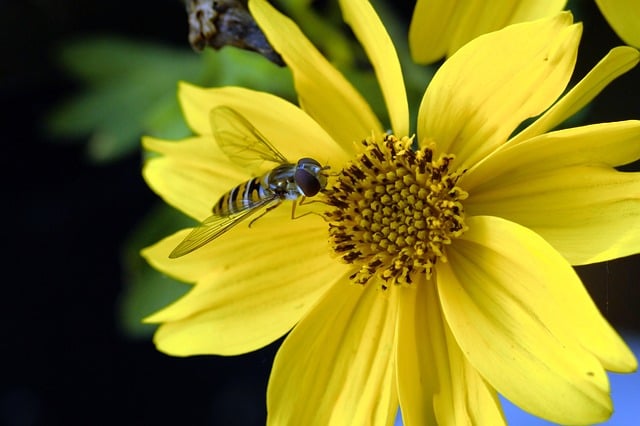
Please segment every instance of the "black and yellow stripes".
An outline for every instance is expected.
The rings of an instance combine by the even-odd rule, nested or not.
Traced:
[[[265,197],[265,191],[262,185],[262,180],[260,177],[256,177],[246,182],[238,185],[221,197],[212,209],[213,213],[223,216],[239,212],[250,206],[254,205]]]

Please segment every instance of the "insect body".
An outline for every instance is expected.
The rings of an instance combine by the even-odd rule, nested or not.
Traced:
[[[313,196],[326,187],[326,175],[322,172],[326,168],[312,158],[302,158],[295,164],[287,161],[255,127],[233,109],[226,107],[218,107],[211,111],[211,118],[216,140],[228,156],[236,162],[249,165],[256,162],[268,161],[280,164],[260,177],[256,177],[237,186],[221,197],[212,209],[213,214],[196,227],[170,254],[169,258],[177,258],[187,254],[207,244],[241,221],[262,209],[264,214],[276,207],[286,200],[292,200],[295,204],[300,198]]]

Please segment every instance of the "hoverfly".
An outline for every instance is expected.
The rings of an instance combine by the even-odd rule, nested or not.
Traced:
[[[231,108],[222,106],[212,110],[210,115],[215,139],[222,149],[231,159],[244,164],[267,161],[279,164],[260,177],[255,177],[246,182],[239,184],[221,197],[212,209],[213,214],[198,225],[170,254],[169,258],[177,258],[185,255],[212,241],[245,219],[264,208],[263,213],[258,218],[280,205],[285,199],[294,201],[293,210],[298,200],[314,196],[327,186],[327,177],[323,172],[327,167],[321,166],[319,162],[311,158],[302,158],[296,163],[291,163],[244,117]]]

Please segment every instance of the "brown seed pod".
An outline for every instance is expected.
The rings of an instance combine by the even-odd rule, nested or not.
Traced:
[[[194,50],[201,51],[208,45],[217,50],[227,45],[247,50],[255,51],[279,66],[285,65],[279,54],[275,52],[247,9],[246,3],[238,0],[184,0],[188,14],[189,30],[189,41]]]

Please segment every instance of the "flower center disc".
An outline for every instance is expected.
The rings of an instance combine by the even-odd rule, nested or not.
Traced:
[[[336,208],[326,213],[329,224],[330,239],[333,250],[346,262],[360,267],[349,277],[358,284],[365,284],[375,275],[382,279],[382,288],[387,289],[389,284],[412,284],[415,274],[424,273],[430,280],[436,260],[446,261],[445,246],[451,244],[452,239],[465,233],[464,212],[461,200],[466,199],[468,194],[455,185],[463,172],[449,171],[454,156],[445,154],[433,162],[433,150],[426,148],[415,151],[411,149],[412,139],[407,137],[399,139],[392,135],[386,135],[382,141],[369,138],[363,141],[364,151],[341,171],[335,184],[327,190],[328,204]]]

